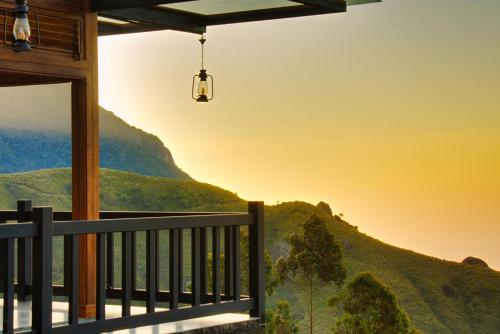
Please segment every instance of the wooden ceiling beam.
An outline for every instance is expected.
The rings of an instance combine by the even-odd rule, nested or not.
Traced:
[[[163,8],[151,8],[139,7],[137,8],[130,8],[105,11],[100,13],[101,16],[133,23],[151,28],[158,28],[155,30],[170,29],[199,34],[206,32],[206,26],[203,17],[196,15],[187,14],[161,9]]]
[[[314,15],[327,14],[338,12],[344,12],[345,8],[338,8],[337,10],[327,9],[321,7],[307,6],[300,5],[295,7],[277,8],[244,12],[213,15],[206,18],[206,26],[214,25],[229,24],[237,23],[258,21],[279,19]]]
[[[307,5],[309,6],[322,8],[328,10],[332,10],[332,12],[344,12],[347,10],[346,6],[347,6],[345,1],[343,0],[293,0],[296,2],[302,3],[303,5]]]
[[[163,30],[168,30],[164,27],[158,26],[148,26],[136,24],[127,24],[123,25],[111,24],[100,22],[99,25],[99,36],[110,36],[123,34],[136,33],[156,31]]]
[[[122,9],[138,7],[156,6],[156,5],[177,3],[190,1],[194,0],[92,0],[92,10],[96,12],[106,11],[107,10]]]
[[[346,0],[348,6],[357,5],[367,4],[374,3],[378,3],[383,1],[381,0]]]
[[[296,6],[247,11],[212,15],[202,15],[161,7],[154,7],[160,4],[164,4],[186,2],[195,0],[94,0],[93,4],[99,11],[99,15],[114,19],[130,22],[130,24],[116,25],[105,22],[100,22],[99,29],[99,35],[110,35],[170,29],[200,34],[206,31],[206,26],[267,20],[343,12],[347,11],[347,6],[361,4],[381,2],[381,0],[294,0],[297,4]]]

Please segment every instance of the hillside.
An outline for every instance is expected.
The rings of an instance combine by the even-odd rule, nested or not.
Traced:
[[[167,211],[206,211],[243,210],[246,204],[233,193],[214,186],[190,180],[169,179],[159,177],[138,175],[133,173],[106,169],[101,169],[101,210],[144,210]],[[0,174],[0,209],[15,209],[17,199],[26,198],[31,199],[36,206],[53,206],[55,210],[71,210],[71,169],[64,168],[62,169],[50,169],[33,172],[10,174]]]
[[[342,242],[345,255],[345,262],[351,278],[356,272],[371,271],[393,289],[401,305],[409,314],[413,322],[423,333],[436,334],[494,334],[500,332],[500,273],[484,267],[440,260],[388,245],[361,233],[337,216],[331,216],[313,205],[301,202],[294,202],[266,207],[266,246],[272,255],[277,256],[286,250],[286,241],[290,234],[297,231],[300,223],[313,213],[321,215],[329,221],[329,227]],[[139,210],[245,210],[245,202],[232,193],[217,187],[189,180],[174,180],[156,177],[148,177],[110,170],[102,170],[101,178],[102,188],[101,198],[103,210],[120,210],[124,209]],[[17,198],[32,198],[35,205],[55,205],[57,209],[70,209],[70,172],[67,168],[22,174],[0,175],[0,208],[13,208]],[[332,324],[332,317],[326,303],[327,298],[336,292],[334,288],[327,288],[318,295],[316,302],[316,317],[319,328],[318,333],[327,333]],[[294,316],[303,318],[302,304],[291,288],[281,287],[273,299],[286,298],[292,302]]]
[[[34,89],[30,87],[16,88],[5,88],[0,91],[0,98],[3,102],[0,111],[0,173],[12,173],[52,168],[71,167],[71,113],[69,101],[69,85],[52,85],[50,86],[38,86]],[[171,153],[158,138],[126,123],[111,112],[100,108],[100,161],[101,167],[129,171],[141,174],[181,179],[190,179],[188,175],[176,166]],[[27,93],[33,98],[27,99],[21,98]]]

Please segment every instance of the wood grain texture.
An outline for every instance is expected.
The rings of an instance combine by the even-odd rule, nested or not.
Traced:
[[[12,10],[14,6],[14,1],[0,0],[0,71],[42,75],[48,77],[62,78],[68,81],[80,78],[85,78],[87,74],[87,68],[92,64],[87,64],[86,57],[87,53],[85,49],[91,41],[87,39],[87,29],[88,22],[82,1],[75,1],[35,0],[29,1],[30,12],[29,16],[32,34],[30,40],[33,47],[32,52],[17,53],[12,50],[11,45],[13,40],[12,27],[14,21],[13,12],[5,16],[5,10]],[[4,42],[4,21],[7,21],[6,38]],[[37,13],[39,19],[40,31],[37,30]],[[18,82],[21,86],[24,82],[21,78]],[[37,37],[40,32],[40,41]],[[78,53],[82,55],[79,60]]]
[[[97,33],[97,15],[90,11],[90,0],[86,1],[84,14],[86,51],[85,57],[87,61],[86,78],[72,81],[72,125],[73,147],[73,219],[79,220],[84,219],[88,220],[99,219],[99,116],[98,112]],[[79,310],[80,316],[85,318],[94,317],[96,312],[96,235],[83,235],[80,239],[80,289],[79,297],[80,305]]]

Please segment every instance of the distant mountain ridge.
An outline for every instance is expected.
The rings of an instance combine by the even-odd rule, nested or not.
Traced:
[[[290,234],[299,232],[301,223],[314,213],[327,221],[329,229],[342,243],[349,280],[360,272],[372,272],[393,290],[400,304],[409,315],[414,325],[424,334],[500,334],[500,272],[481,266],[445,261],[391,246],[362,233],[326,208],[326,205],[315,206],[304,202],[290,202],[265,207],[265,227],[266,247],[274,259],[287,252]],[[101,168],[101,210],[176,211],[246,211],[246,202],[233,193],[211,185],[189,180],[176,180],[157,177],[151,177]],[[0,209],[14,209],[18,198],[32,199],[35,206],[49,205],[58,210],[69,210],[71,206],[71,173],[69,169],[52,169],[28,173],[0,175]],[[328,299],[339,291],[333,286],[328,286],[319,291],[315,298],[315,312],[316,333],[329,333],[334,321],[334,313],[327,303]],[[304,303],[291,286],[278,287],[276,295],[266,301],[271,306],[277,299],[286,299],[291,303],[293,316],[300,321],[305,315]],[[144,281],[145,261],[138,259],[138,280]],[[189,280],[190,256],[185,257],[185,279]],[[61,274],[62,256],[59,250],[59,258],[55,262]],[[301,333],[307,333],[307,322],[300,322]],[[162,261],[168,261],[166,248],[161,253]],[[161,271],[161,275],[166,275],[168,271]],[[162,247],[167,247],[167,243],[161,243]]]
[[[0,173],[10,173],[30,171],[51,168],[71,167],[71,115],[69,99],[70,93],[68,85],[53,85],[22,88],[4,88],[0,90],[0,98],[3,102],[0,108]],[[179,179],[190,179],[189,175],[181,170],[175,163],[171,153],[158,138],[126,123],[111,112],[100,108],[100,163],[101,167],[133,172],[149,176],[158,176]],[[29,94],[31,99],[22,99],[23,94]]]

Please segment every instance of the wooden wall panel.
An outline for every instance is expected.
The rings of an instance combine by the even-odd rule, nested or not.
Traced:
[[[73,192],[73,219],[99,219],[99,149],[98,80],[97,65],[98,61],[97,46],[98,26],[97,15],[91,12],[90,0],[29,0],[31,27],[35,30],[34,15],[35,10],[41,16],[41,45],[31,52],[15,53],[8,44],[3,43],[3,30],[1,30],[0,55],[0,86],[16,86],[62,82],[72,82]],[[94,235],[80,236],[79,271],[80,275],[79,302],[79,312],[82,317],[95,317],[96,239]],[[79,37],[81,42],[81,57],[75,57],[71,39]],[[13,8],[14,0],[0,0],[0,8]],[[11,30],[12,20],[7,20],[8,29]],[[75,22],[79,22],[78,30]],[[36,31],[32,36],[37,37]]]
[[[5,12],[14,8],[14,1],[10,1],[0,0],[0,61],[12,61],[25,62],[27,67],[30,64],[39,64],[44,66],[53,65],[71,68],[77,70],[86,68],[86,40],[84,10],[80,10],[72,12],[62,10],[55,5],[52,9],[47,3],[52,1],[28,1],[30,11],[29,16],[32,35],[30,39],[33,48],[33,52],[19,53],[13,52],[10,46],[13,41],[12,28],[14,20],[14,16],[12,12]],[[68,1],[57,1],[62,4]]]

